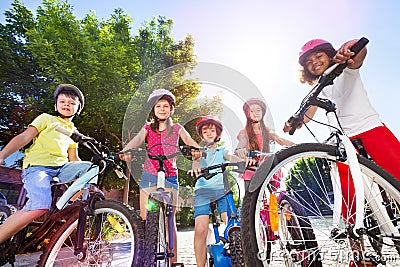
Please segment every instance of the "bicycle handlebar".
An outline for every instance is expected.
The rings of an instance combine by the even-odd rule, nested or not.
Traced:
[[[291,125],[291,129],[289,130],[289,134],[293,135],[299,125],[303,122],[305,114],[311,106],[317,106],[323,108],[328,111],[334,111],[334,104],[328,100],[318,99],[318,96],[323,89],[328,85],[333,84],[333,80],[340,75],[347,66],[347,61],[346,63],[340,64],[337,63],[328,68],[319,78],[318,82],[313,88],[310,92],[302,101],[299,109],[287,122]],[[355,54],[351,57],[352,59],[356,55],[368,44],[369,40],[363,37],[358,40],[358,42],[352,46],[351,50]]]
[[[77,130],[71,131],[60,126],[56,126],[55,130],[68,136],[75,142],[81,144],[85,142],[92,142],[96,144],[98,143],[95,139],[84,135],[78,132]]]
[[[237,169],[235,169],[231,170],[240,173],[244,173],[247,167],[246,168],[246,163],[245,161],[241,161],[239,162],[234,162],[236,163],[230,162],[222,163],[210,166],[203,168],[202,167],[200,171],[200,175],[196,177],[196,180],[200,178],[210,179],[216,175],[220,173],[224,173],[225,172],[227,167],[231,166],[233,167],[237,167]],[[214,170],[215,169],[220,169],[220,171],[210,173],[210,170]]]
[[[184,156],[191,156],[191,151],[195,150],[199,151],[203,151],[204,149],[203,148],[199,148],[192,146],[185,145],[183,146],[176,146],[179,150],[176,152],[170,155],[153,155],[147,152],[147,150],[142,148],[133,148],[118,152],[115,154],[131,154],[134,156],[145,156],[147,155],[150,159],[159,160],[163,160],[170,159],[177,156],[181,154]]]
[[[251,158],[261,157],[268,156],[274,153],[268,152],[264,152],[257,150],[249,150],[248,153],[248,157]]]
[[[99,142],[93,138],[84,135],[75,130],[71,131],[60,126],[56,126],[55,130],[70,137],[73,141],[82,145],[89,149],[95,156],[99,157],[101,161],[102,161],[107,165],[111,165],[114,169],[115,172],[119,178],[122,178],[127,179],[127,178],[124,173],[122,167],[117,164],[116,163],[113,158],[106,154],[101,152],[96,148],[95,144],[99,144]],[[101,146],[105,147],[104,145]]]

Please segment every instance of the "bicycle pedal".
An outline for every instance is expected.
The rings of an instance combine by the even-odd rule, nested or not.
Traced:
[[[184,267],[184,264],[182,263],[173,263],[172,262],[171,267]]]

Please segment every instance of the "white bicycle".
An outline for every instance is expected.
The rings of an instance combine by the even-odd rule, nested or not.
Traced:
[[[353,264],[359,266],[375,266],[379,265],[398,266],[400,249],[399,218],[400,182],[372,161],[358,154],[355,148],[340,126],[335,111],[335,105],[331,101],[319,98],[319,93],[339,75],[347,65],[338,63],[325,71],[316,85],[302,102],[300,109],[292,118],[292,134],[303,119],[309,106],[317,106],[326,110],[331,134],[324,143],[310,143],[300,144],[280,151],[266,159],[254,175],[250,187],[250,192],[244,197],[241,232],[246,265],[251,266],[348,266]],[[302,206],[306,214],[296,214],[286,202],[272,203],[282,191],[290,192],[290,196]],[[358,45],[354,46],[352,50],[357,53],[369,42],[363,37]],[[275,225],[274,238],[267,234],[271,225]],[[310,221],[305,228],[302,223],[292,224],[293,218],[297,221]],[[271,214],[268,223],[262,218],[265,213]],[[277,173],[283,173],[284,178],[276,181]],[[312,235],[306,235],[307,232],[312,232]]]

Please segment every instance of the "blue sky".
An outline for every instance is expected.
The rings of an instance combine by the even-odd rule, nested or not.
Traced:
[[[200,62],[210,62],[225,65],[245,75],[256,85],[266,99],[272,114],[277,133],[296,142],[313,140],[304,128],[291,137],[281,131],[284,121],[297,110],[302,98],[310,88],[298,82],[298,70],[297,59],[300,48],[308,39],[321,38],[328,40],[337,48],[345,41],[364,36],[370,40],[367,57],[361,71],[362,77],[372,103],[383,120],[396,135],[400,138],[399,112],[397,108],[400,91],[399,66],[400,58],[398,25],[400,25],[400,1],[394,0],[379,1],[369,0],[334,0],[328,1],[318,0],[288,1],[248,0],[244,1],[234,0],[227,1],[217,0],[188,1],[180,0],[137,1],[131,0],[108,1],[104,0],[69,0],[74,9],[74,13],[77,18],[81,18],[91,10],[95,10],[98,17],[107,19],[115,8],[121,8],[135,20],[132,26],[134,34],[145,20],[149,20],[154,16],[163,15],[174,20],[173,36],[177,40],[182,39],[188,34],[194,35],[195,43],[195,52]],[[4,22],[4,11],[11,7],[11,0],[0,0],[0,22]],[[41,2],[36,0],[21,0],[33,12]],[[320,140],[327,136],[320,129]],[[231,108],[241,111],[241,107]]]

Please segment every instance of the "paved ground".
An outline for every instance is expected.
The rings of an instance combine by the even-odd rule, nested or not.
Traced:
[[[194,234],[193,228],[188,228],[190,229],[182,229],[178,230],[178,261],[184,263],[184,267],[191,267],[196,266],[196,262],[195,260],[193,244]]]
[[[178,260],[183,263],[185,267],[191,267],[196,266],[193,245],[193,241],[194,233],[193,228],[182,229],[178,230]],[[19,255],[16,260],[15,267],[30,267],[34,266],[38,260],[40,255],[38,252],[34,254],[24,255]],[[8,264],[3,267],[12,267]]]

